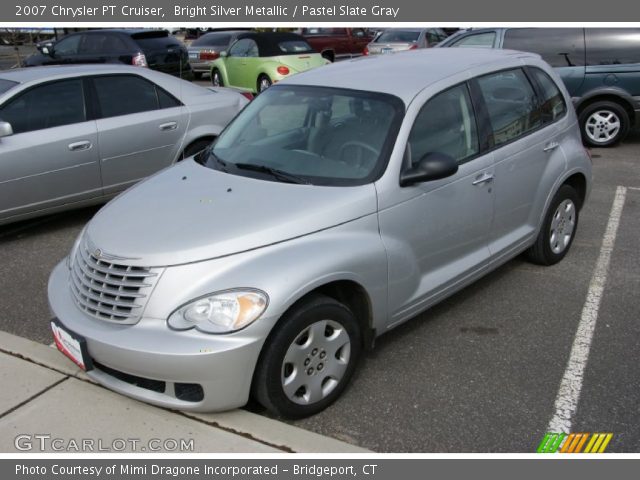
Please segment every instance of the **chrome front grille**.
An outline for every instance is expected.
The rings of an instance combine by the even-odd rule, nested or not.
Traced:
[[[147,298],[154,286],[161,270],[143,267],[127,265],[119,258],[117,263],[98,254],[83,241],[79,246],[75,257],[72,261],[71,282],[71,289],[77,305],[83,311],[98,319],[125,324],[132,324],[137,322],[141,317]]]

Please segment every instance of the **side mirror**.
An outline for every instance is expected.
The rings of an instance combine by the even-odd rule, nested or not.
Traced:
[[[424,182],[442,179],[454,175],[458,170],[458,163],[453,157],[439,152],[431,152],[424,155],[416,165],[402,173],[400,179],[400,186],[402,187]]]
[[[223,51],[221,51],[219,55],[222,58],[226,58],[228,56],[228,52],[225,50]]]
[[[11,124],[7,122],[1,121],[0,122],[0,138],[9,136],[13,135],[13,130]]]

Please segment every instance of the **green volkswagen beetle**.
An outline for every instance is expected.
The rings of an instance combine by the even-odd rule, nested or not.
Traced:
[[[311,47],[302,36],[292,33],[266,32],[248,32],[238,36],[227,52],[221,52],[220,57],[211,64],[211,80],[214,86],[230,86],[256,93],[260,93],[273,84],[291,75],[330,63]]]

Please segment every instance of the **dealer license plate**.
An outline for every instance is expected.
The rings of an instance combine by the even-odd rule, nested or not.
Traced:
[[[87,371],[93,368],[91,359],[88,354],[86,340],[80,336],[67,330],[57,319],[51,320],[51,327],[55,343],[58,349],[82,369]]]

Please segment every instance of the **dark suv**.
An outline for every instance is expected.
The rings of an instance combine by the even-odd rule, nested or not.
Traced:
[[[29,57],[24,62],[25,66],[33,66],[63,64],[94,63],[119,63],[146,67],[166,73],[185,78],[191,78],[191,71],[188,61],[188,54],[184,45],[165,30],[119,29],[86,30],[85,31],[68,35],[53,44],[44,44],[39,46],[40,52]]]
[[[571,96],[578,114],[583,141],[590,146],[604,147],[613,145],[623,139],[631,127],[640,126],[640,29],[611,28],[497,28],[461,31],[441,43],[439,47],[472,47],[501,48],[533,52],[541,55],[560,75]]]

